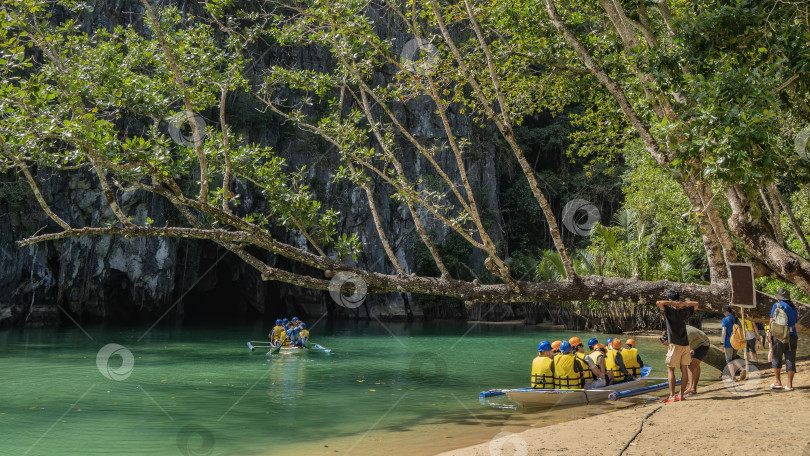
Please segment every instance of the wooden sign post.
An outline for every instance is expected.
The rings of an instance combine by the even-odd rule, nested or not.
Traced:
[[[740,307],[742,320],[743,331],[745,332],[745,317],[744,308],[756,308],[756,292],[753,269],[751,265],[743,263],[732,263],[728,265],[731,284],[731,296],[730,305]],[[746,376],[749,369],[749,356],[746,339],[746,347],[744,348],[745,366],[745,372]],[[733,379],[734,373],[729,372]]]

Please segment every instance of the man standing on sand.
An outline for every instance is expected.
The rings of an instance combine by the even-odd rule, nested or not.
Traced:
[[[772,366],[774,371],[775,383],[771,385],[771,389],[783,389],[781,382],[782,358],[784,354],[785,368],[787,375],[787,385],[783,390],[788,391],[793,391],[793,378],[795,374],[795,361],[798,338],[796,330],[796,325],[798,321],[798,315],[797,310],[791,300],[789,291],[781,287],[776,296],[779,301],[773,305],[770,316],[769,325],[773,326],[777,309],[786,314],[787,322],[790,332],[788,341],[782,341],[770,335],[773,353],[772,360]]]
[[[700,364],[709,350],[711,345],[708,337],[704,332],[697,328],[687,324],[686,329],[691,350],[691,361],[689,365],[689,384],[683,395],[696,394],[701,372]],[[668,345],[667,332],[664,331],[660,340],[663,345]]]
[[[667,300],[656,302],[656,306],[660,308],[664,313],[667,331],[668,350],[666,358],[666,362],[668,369],[669,396],[663,401],[667,403],[683,400],[689,376],[687,367],[691,364],[690,353],[690,346],[686,328],[688,319],[693,315],[698,305],[696,301],[679,302],[679,293],[675,290],[669,289],[666,294]],[[676,381],[675,376],[675,369],[679,365],[681,370],[681,385],[680,394],[676,395],[675,390]]]

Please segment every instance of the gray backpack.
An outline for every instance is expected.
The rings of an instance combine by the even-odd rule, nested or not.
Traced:
[[[783,303],[781,301],[774,312],[772,324],[770,326],[770,332],[773,337],[784,343],[789,343],[790,333],[790,326],[788,326],[788,317],[783,307]]]

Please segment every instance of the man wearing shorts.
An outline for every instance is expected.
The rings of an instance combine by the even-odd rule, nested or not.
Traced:
[[[783,389],[781,382],[782,359],[784,354],[785,369],[787,373],[787,385],[784,390],[789,391],[793,391],[793,378],[796,372],[795,365],[795,361],[798,338],[796,330],[796,326],[798,318],[798,314],[796,309],[790,298],[790,293],[783,288],[778,291],[776,298],[780,301],[773,305],[770,316],[769,326],[773,324],[774,314],[778,307],[785,311],[790,329],[789,341],[786,343],[770,335],[773,350],[772,365],[774,371],[775,381],[771,386],[772,389]]]
[[[660,308],[664,313],[665,318],[668,347],[666,362],[668,369],[669,396],[663,401],[667,403],[682,400],[687,386],[687,381],[689,377],[688,368],[691,362],[689,341],[686,329],[688,319],[693,315],[698,305],[695,301],[680,302],[679,293],[672,289],[667,291],[666,300],[656,302],[656,306]],[[676,381],[675,376],[675,369],[680,366],[681,372],[681,387],[679,395],[675,394]]]
[[[687,324],[686,329],[692,354],[692,358],[689,367],[689,386],[685,394],[696,394],[701,371],[700,364],[708,352],[711,345],[708,337],[702,330]]]

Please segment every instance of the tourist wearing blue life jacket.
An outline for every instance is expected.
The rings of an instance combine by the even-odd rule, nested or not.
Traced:
[[[771,386],[772,389],[783,389],[781,380],[782,358],[784,357],[785,370],[787,373],[787,384],[784,388],[785,391],[793,391],[793,379],[795,372],[795,365],[796,351],[798,340],[796,329],[796,325],[798,321],[798,313],[796,308],[790,298],[790,292],[783,288],[778,291],[776,297],[779,301],[773,305],[770,316],[769,324],[772,332],[774,329],[774,323],[779,323],[779,318],[777,312],[783,312],[787,317],[787,325],[789,328],[788,340],[781,340],[772,333],[770,335],[773,353],[772,360],[772,366],[774,371],[775,381]]]

